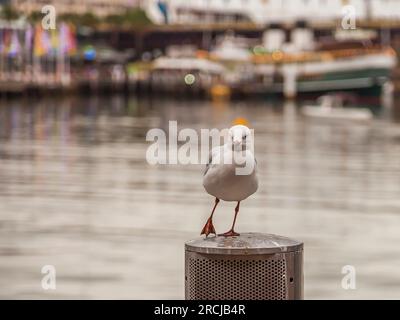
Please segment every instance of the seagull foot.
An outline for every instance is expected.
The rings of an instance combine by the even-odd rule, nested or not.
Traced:
[[[207,238],[208,236],[208,235],[212,233],[216,235],[216,232],[212,222],[212,219],[209,218],[206,223],[201,232],[201,235],[205,234],[206,236]]]
[[[229,230],[228,232],[221,234],[217,235],[219,236],[228,237],[240,236],[240,234],[235,232],[234,230]]]

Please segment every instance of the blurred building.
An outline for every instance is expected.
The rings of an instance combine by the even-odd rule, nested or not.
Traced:
[[[134,8],[139,6],[140,0],[33,0],[9,0],[9,3],[17,10],[24,13],[40,12],[43,6],[48,5],[53,5],[56,9],[57,14],[72,13],[81,14],[89,12],[99,16],[105,16],[111,14],[120,13],[127,9]]]
[[[259,24],[292,22],[300,20],[315,21],[325,21],[341,19],[346,14],[344,7],[348,5],[353,6],[355,15],[358,19],[364,20],[367,19],[392,19],[400,20],[400,0],[189,0],[145,0],[144,2],[148,16],[155,22],[160,24],[167,23],[177,23],[188,24],[192,23],[251,22]]]

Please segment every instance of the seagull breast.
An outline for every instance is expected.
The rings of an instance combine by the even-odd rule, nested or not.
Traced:
[[[250,150],[244,150],[236,151],[231,144],[227,144],[214,148],[211,150],[209,159],[203,179],[203,185],[206,191],[211,195],[219,199],[227,201],[242,201],[257,191],[258,185],[256,162],[254,155]],[[246,174],[238,174],[238,169],[244,166],[243,165],[249,166],[251,170]],[[234,162],[235,152],[241,152],[241,166]]]

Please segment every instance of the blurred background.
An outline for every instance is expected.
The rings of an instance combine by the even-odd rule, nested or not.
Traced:
[[[213,200],[202,188],[203,165],[149,165],[146,160],[146,133],[153,128],[168,130],[169,121],[177,121],[179,129],[228,128],[238,118],[245,118],[255,130],[255,148],[260,178],[259,192],[243,203],[237,225],[237,231],[268,232],[296,238],[305,242],[305,299],[400,299],[400,250],[397,245],[400,239],[400,70],[396,59],[400,44],[400,0],[72,0],[42,1],[2,0],[0,14],[0,298],[58,299],[63,298],[182,299],[184,295],[184,242],[198,236],[212,208]],[[222,203],[216,212],[215,223],[218,233],[227,230],[233,215],[234,203]],[[43,265],[54,265],[57,273],[57,290],[42,290]],[[354,266],[356,271],[356,290],[345,290],[341,284],[344,265]]]

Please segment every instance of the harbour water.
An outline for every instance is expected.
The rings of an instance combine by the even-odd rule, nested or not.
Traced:
[[[302,240],[305,244],[305,299],[400,298],[400,120],[398,108],[383,109],[370,124],[319,122],[304,119],[296,104],[277,101],[261,101],[218,103],[201,101],[160,99],[146,100],[122,96],[94,96],[89,98],[39,99],[14,99],[0,102],[0,298],[54,298],[182,299],[184,295],[184,241],[198,236],[211,210],[213,199],[202,190],[202,165],[149,165],[144,157],[149,143],[144,140],[148,130],[154,127],[168,129],[168,120],[177,120],[179,128],[226,128],[238,117],[246,117],[255,131],[255,150],[259,168],[260,186],[256,194],[242,203],[236,231],[274,233]],[[217,209],[214,222],[218,233],[226,231],[232,220],[235,203],[223,203]],[[56,269],[56,290],[42,290],[43,265],[53,265]],[[356,269],[356,290],[342,289],[342,268],[348,264]]]

